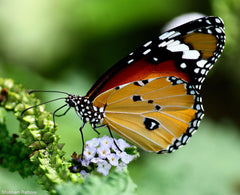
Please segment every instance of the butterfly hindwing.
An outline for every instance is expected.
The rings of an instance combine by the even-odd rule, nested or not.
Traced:
[[[185,144],[187,140],[197,128],[198,122],[203,115],[203,111],[200,98],[197,91],[184,81],[176,77],[162,77],[152,79],[136,81],[111,89],[101,94],[94,100],[93,105],[96,106],[103,106],[105,107],[104,118],[102,124],[107,124],[109,128],[147,151],[164,152],[170,152],[177,148],[181,145]],[[188,132],[190,128],[192,128],[192,132]],[[108,98],[106,99],[105,93],[107,94]],[[104,98],[105,105],[102,104]]]

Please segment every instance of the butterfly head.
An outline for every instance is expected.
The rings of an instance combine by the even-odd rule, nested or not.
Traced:
[[[95,106],[93,106],[90,100],[85,95],[85,97],[73,95],[69,95],[65,100],[69,107],[73,107],[75,110],[77,114],[83,121],[84,122],[90,122],[93,127],[94,127],[101,122],[103,118],[104,110],[103,108],[99,108]]]
[[[95,128],[97,124],[101,124],[104,117],[104,107],[98,107],[94,106],[87,96],[82,97],[82,96],[73,95],[65,92],[59,91],[51,91],[37,90],[33,90],[28,93],[30,94],[34,92],[48,92],[61,93],[67,95],[67,97],[61,97],[51,100],[42,103],[29,107],[22,111],[21,115],[22,115],[28,110],[39,106],[45,104],[59,100],[65,99],[66,104],[65,104],[57,109],[53,112],[53,120],[55,124],[55,117],[59,117],[64,115],[72,108],[74,108],[77,114],[84,123],[89,122]],[[62,114],[56,114],[65,107],[68,106],[68,109]]]
[[[70,94],[71,95],[67,95],[69,96],[65,99],[65,101],[68,105],[70,107],[74,107],[74,108],[79,104],[82,102],[83,98],[80,96],[78,96]]]

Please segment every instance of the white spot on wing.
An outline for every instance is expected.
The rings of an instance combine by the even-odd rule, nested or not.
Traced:
[[[208,20],[206,20],[206,23],[210,24],[212,23]]]
[[[218,23],[221,23],[221,20],[218,18],[217,18],[214,20]]]
[[[175,41],[172,39],[168,41],[166,41],[168,42],[164,41],[157,46],[159,47],[165,47],[167,45],[172,43],[173,42]]]
[[[147,42],[145,45],[144,43],[144,47],[150,46],[149,45],[153,42],[151,41]]]
[[[147,50],[143,52],[143,56],[144,55],[148,54],[151,50],[152,49],[147,49]]]
[[[167,49],[173,52],[184,51],[189,50],[189,47],[185,44],[178,44],[180,45],[171,46],[167,46]]]
[[[152,122],[151,123],[150,129],[153,129],[155,127],[156,123]]]
[[[197,75],[198,74],[200,70],[200,68],[195,68],[194,71]]]
[[[163,40],[167,38],[175,33],[175,31],[169,31],[171,32],[166,32],[158,37],[160,38],[158,39]]]
[[[208,33],[211,34],[212,34],[212,32],[209,28],[208,30]]]
[[[129,64],[133,62],[135,60],[132,59],[127,62]]]
[[[215,29],[218,33],[222,33],[221,29],[219,28],[215,28]]]
[[[182,58],[185,59],[198,59],[200,55],[200,53],[196,50],[191,50],[189,51],[183,51],[183,53]]]
[[[209,68],[213,65],[210,63],[209,63],[204,67]]]
[[[100,113],[104,112],[104,107],[100,107],[99,110]]]
[[[180,66],[183,70],[184,69],[187,67],[186,63],[181,63]]]
[[[180,44],[182,43],[178,40],[177,40],[175,41],[174,41],[168,44],[168,48],[169,47],[175,46]]]
[[[202,75],[205,75],[206,73],[206,69],[202,69],[201,72]]]
[[[207,62],[207,60],[199,60],[196,64],[198,65],[196,66],[203,68]]]
[[[181,33],[179,32],[177,32],[168,37],[169,39],[172,38],[176,37],[177,36],[181,35]]]

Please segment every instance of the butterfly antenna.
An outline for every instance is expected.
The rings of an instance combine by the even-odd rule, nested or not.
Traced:
[[[30,93],[29,94],[37,92],[46,92],[57,93],[61,93],[67,95],[71,95],[69,93],[61,91],[56,91],[42,90],[32,90],[28,92]]]
[[[22,111],[21,115],[22,117],[24,113],[28,110],[39,106],[45,104],[55,101],[63,99],[67,99],[64,97],[60,97],[62,98],[58,98],[44,102],[33,106],[29,107],[26,109]]]

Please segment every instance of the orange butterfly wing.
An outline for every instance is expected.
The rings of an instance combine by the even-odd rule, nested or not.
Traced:
[[[133,82],[109,90],[101,94],[93,101],[93,105],[99,107],[105,107],[104,118],[102,124],[104,125],[108,125],[110,129],[114,131],[131,142],[148,151],[160,152],[170,152],[178,148],[178,146],[186,143],[193,130],[197,129],[196,125],[203,115],[203,110],[201,104],[201,100],[196,91],[184,81],[175,77],[161,77],[158,78]]]
[[[104,115],[101,124],[106,125],[112,130],[144,149],[148,151],[154,151],[159,153],[168,152],[172,152],[180,146],[185,144],[192,135],[197,129],[204,112],[199,94],[202,84],[208,72],[219,57],[223,50],[225,41],[224,26],[222,20],[217,17],[204,17],[182,25],[168,31],[153,40],[148,42],[121,60],[106,72],[93,86],[89,91],[86,96],[94,106],[104,108]]]

